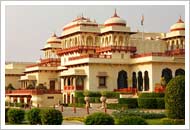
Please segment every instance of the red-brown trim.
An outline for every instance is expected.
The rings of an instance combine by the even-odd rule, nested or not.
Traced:
[[[158,52],[149,53],[139,54],[131,55],[131,58],[138,58],[150,56],[164,56],[169,57],[167,56],[181,55],[185,55],[185,49],[177,49],[173,50],[164,52],[166,53]]]
[[[82,23],[80,24],[76,24],[63,28],[63,31],[69,30],[69,29],[81,26],[87,26],[98,27],[98,24],[86,24]]]
[[[55,43],[60,44],[62,42],[60,41],[49,41],[51,42],[46,42],[50,44]]]
[[[185,30],[185,28],[177,28],[169,30],[172,32],[173,31],[178,31]]]
[[[36,95],[51,94],[61,94],[61,90],[41,90],[35,89],[31,90],[27,89],[23,89],[19,90],[6,90],[6,95],[20,95],[18,96],[23,95]]]
[[[126,26],[126,24],[122,23],[110,23],[103,25],[107,27],[110,26]]]

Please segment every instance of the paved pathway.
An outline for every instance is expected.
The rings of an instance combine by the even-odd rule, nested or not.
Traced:
[[[62,124],[63,125],[84,125],[84,123],[79,121],[68,121],[64,120]]]
[[[64,107],[63,110],[62,114],[63,112],[63,117],[84,117],[88,115],[86,109],[84,108],[76,108],[76,113],[74,113],[74,107]],[[89,108],[89,114],[96,112],[105,112],[105,110],[101,108],[101,104],[96,104],[98,105],[94,104],[93,104],[91,108]],[[107,109],[107,113],[110,114],[114,111],[117,111],[115,110]],[[60,110],[62,109],[60,108],[56,108]]]

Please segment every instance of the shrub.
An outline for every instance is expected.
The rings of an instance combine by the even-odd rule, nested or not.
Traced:
[[[128,105],[126,104],[107,104],[107,108],[110,109],[120,110],[124,110],[128,108]]]
[[[10,84],[9,83],[7,87],[5,87],[5,90],[15,90],[15,89],[11,83]]]
[[[157,106],[158,109],[165,109],[165,103],[164,98],[156,98]]]
[[[41,115],[40,113],[41,117],[41,121],[43,125],[58,125],[62,124],[63,117],[61,112],[59,110],[53,109],[43,109],[45,110],[41,110]]]
[[[30,84],[25,88],[28,89],[36,89],[34,88],[36,87],[31,84]]]
[[[8,122],[8,112],[9,108],[5,108],[5,122]]]
[[[88,116],[87,116],[84,122],[86,125],[114,125],[114,121],[113,117],[108,114],[99,112],[97,112],[92,114]]]
[[[95,103],[101,103],[100,98],[98,97],[95,98]]]
[[[80,97],[84,97],[83,91],[77,91],[76,90],[75,95],[76,98]]]
[[[90,103],[100,103],[101,101],[100,102],[100,97],[90,97]]]
[[[152,109],[157,108],[157,106],[156,99],[154,98],[138,98],[138,106],[141,108],[147,108]]]
[[[117,119],[115,121],[117,125],[147,125],[147,122],[145,121],[146,120],[141,117],[137,116],[125,116],[125,117]]]
[[[34,124],[41,124],[40,110],[41,109],[35,108],[32,109],[27,112],[27,118],[29,122],[29,123],[33,125]]]
[[[119,98],[120,93],[118,92],[106,91],[105,92],[105,96],[108,98]]]
[[[185,124],[185,120],[183,119],[175,119],[163,118],[162,120],[162,124],[165,125],[184,125]]]
[[[69,107],[75,107],[73,106],[78,107],[85,107],[85,104],[77,103],[73,104],[68,104]]]
[[[39,84],[36,88],[36,89],[43,90],[47,90],[47,87],[42,84]]]
[[[24,119],[25,111],[20,109],[9,109],[8,112],[8,119],[9,123],[14,124],[21,124]]]
[[[85,104],[85,102],[84,97],[77,97],[76,99],[76,103]]]
[[[94,92],[90,91],[89,94],[90,97],[101,97],[101,93],[99,92]]]
[[[120,98],[119,100],[119,104],[127,104],[128,108],[137,108],[138,106],[137,98]]]
[[[163,93],[156,93],[152,92],[154,93],[141,93],[139,96],[139,98],[160,98],[165,96],[165,94]]]
[[[185,117],[185,76],[177,76],[171,80],[168,84],[166,88],[165,97],[165,104],[167,116],[170,118],[177,119],[184,119]]]

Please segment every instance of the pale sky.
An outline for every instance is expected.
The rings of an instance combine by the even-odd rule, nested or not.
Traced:
[[[129,6],[125,5],[121,6],[93,6],[95,5],[87,6],[65,6],[61,5],[59,6],[6,6],[6,34],[5,55],[6,61],[34,61],[38,60],[43,57],[43,53],[39,50],[42,49],[46,43],[46,41],[51,35],[54,31],[59,36],[60,36],[63,26],[70,22],[78,16],[83,14],[83,16],[88,17],[93,20],[95,19],[97,23],[101,24],[105,22],[109,18],[113,15],[115,8],[117,9],[117,13],[119,16],[127,21],[127,25],[130,26],[132,31],[143,30],[140,24],[142,13],[144,16],[144,32],[168,32],[171,25],[175,23],[178,19],[180,15],[184,21],[185,13],[185,7],[181,5],[159,6]]]

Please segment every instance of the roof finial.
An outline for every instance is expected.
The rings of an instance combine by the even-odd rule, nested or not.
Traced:
[[[184,23],[184,22],[181,17],[181,15],[180,15],[177,23]]]
[[[56,37],[56,35],[55,30],[52,35],[52,37]]]
[[[114,17],[118,17],[116,7],[115,10],[113,18]]]

